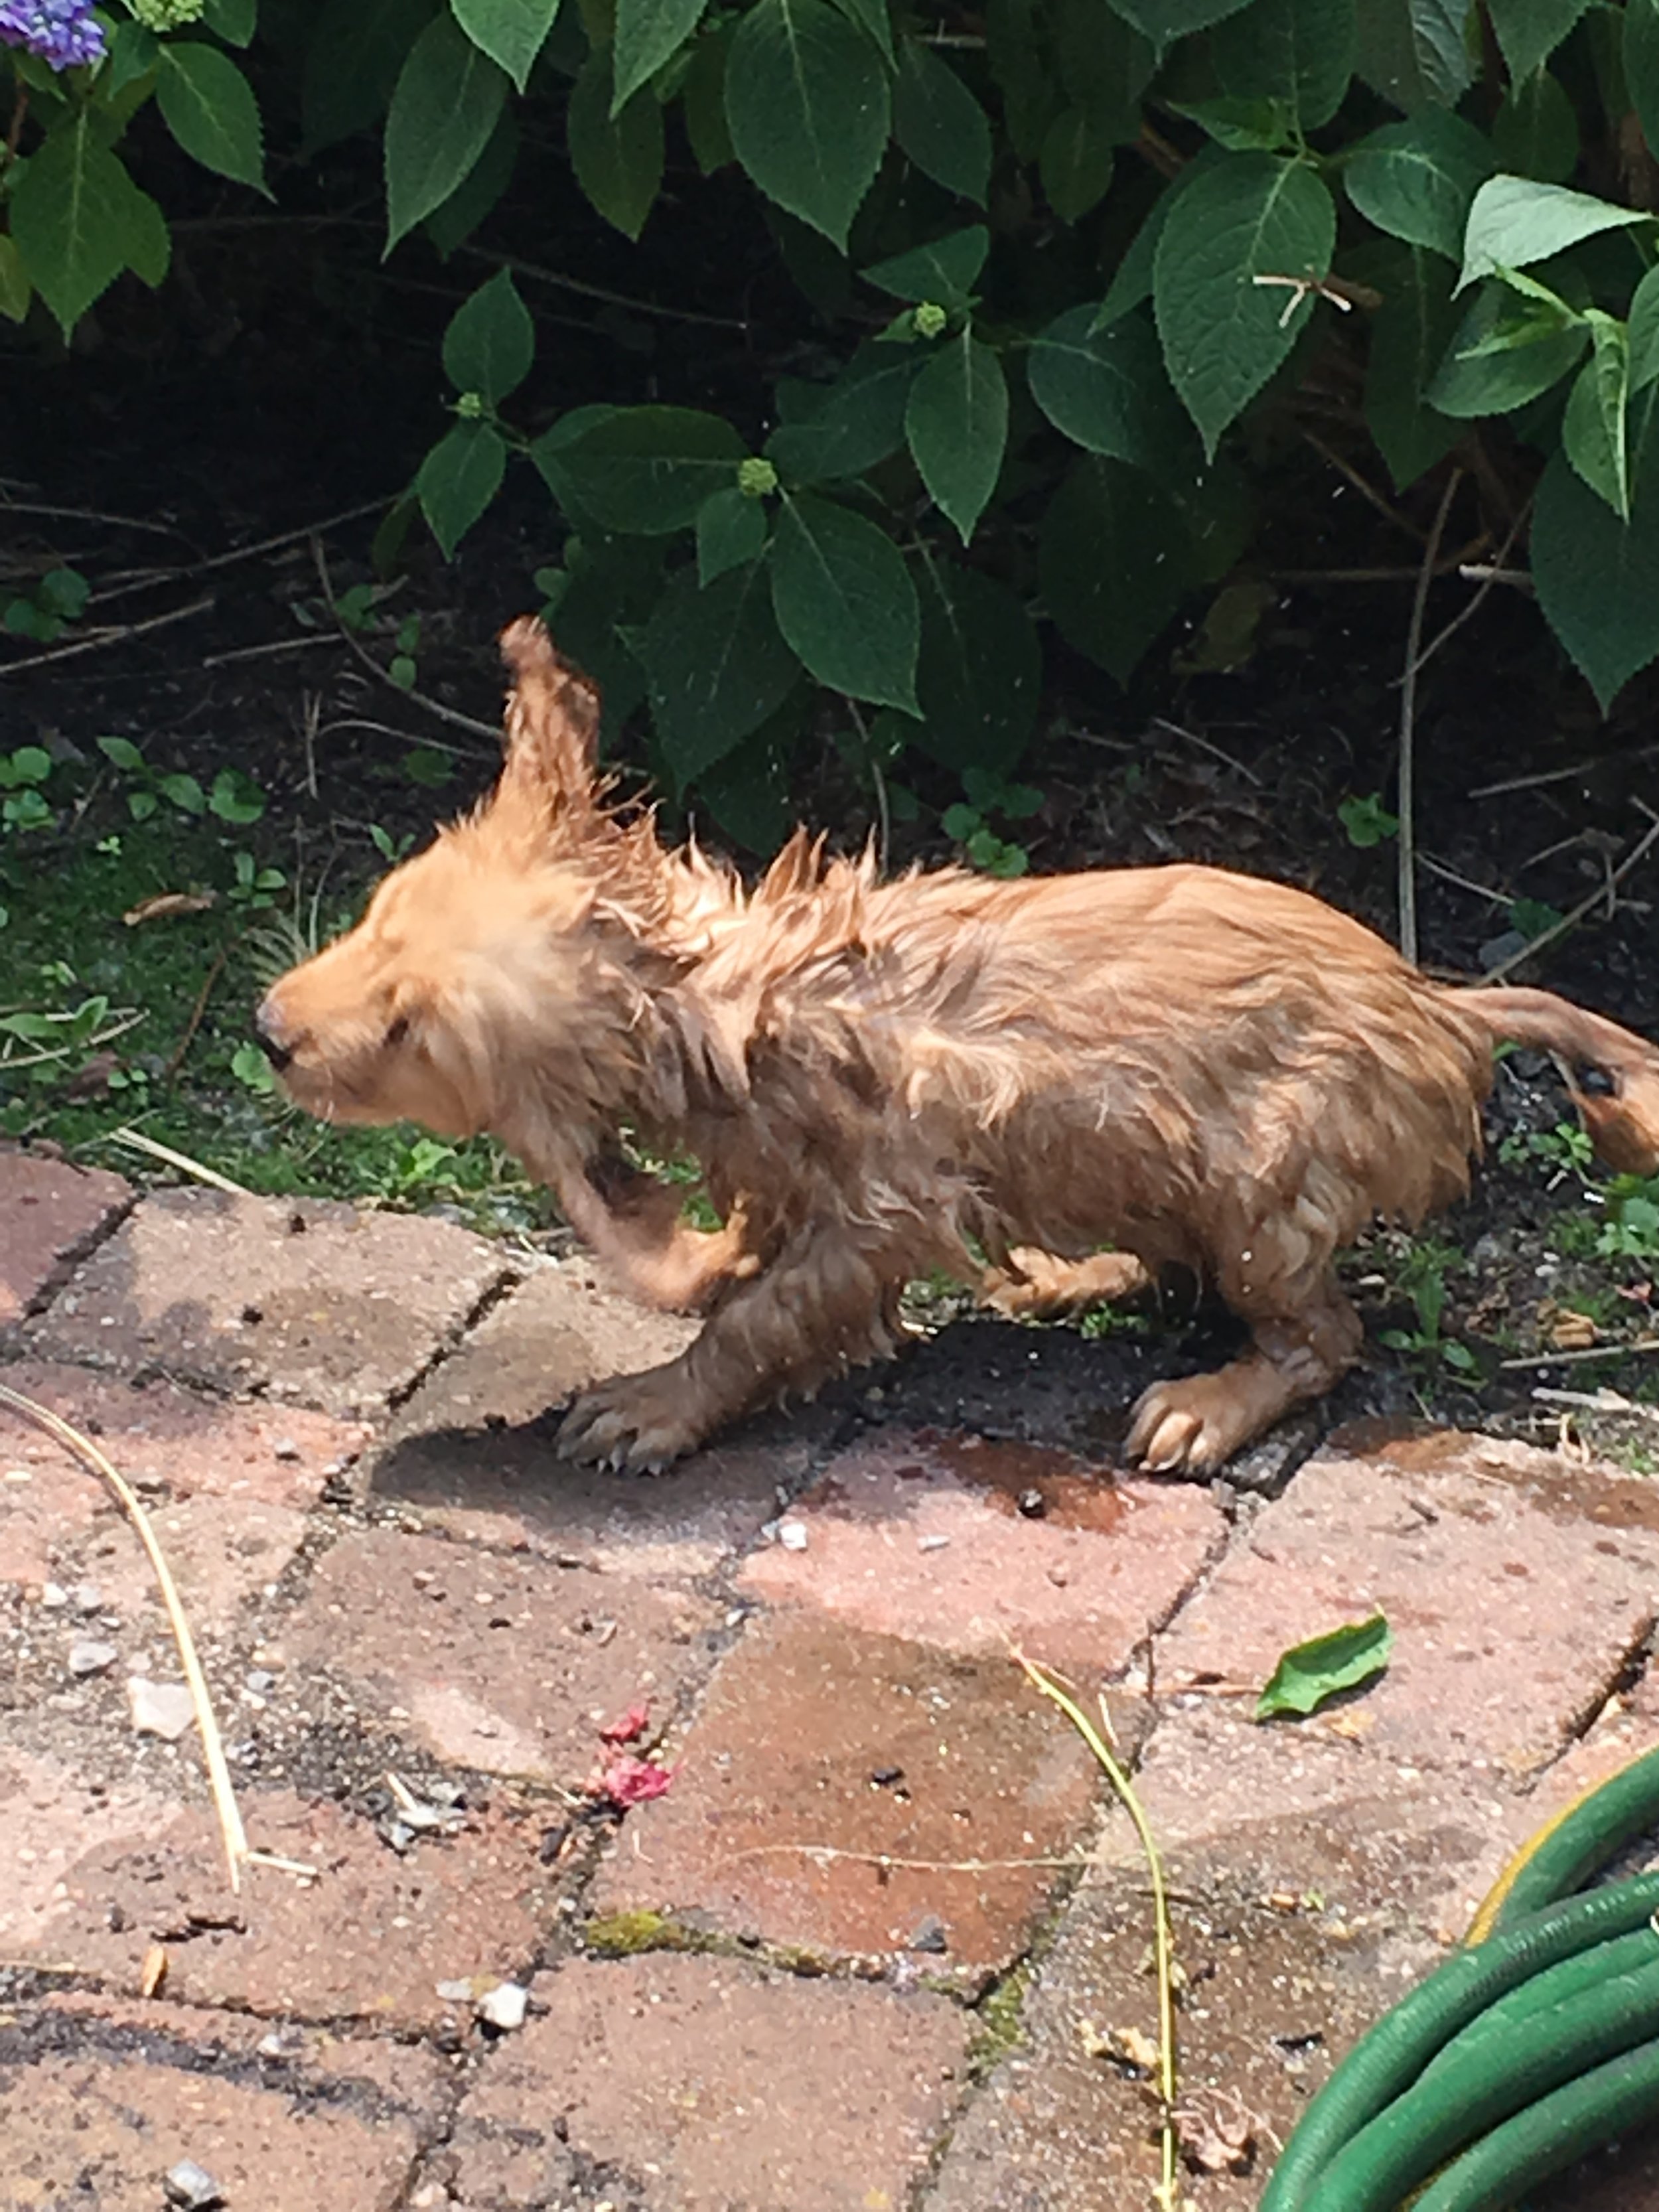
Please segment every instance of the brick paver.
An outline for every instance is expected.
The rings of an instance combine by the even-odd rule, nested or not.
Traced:
[[[591,1897],[598,1915],[658,1911],[730,1932],[835,1955],[899,1952],[942,1966],[1004,1965],[1020,1950],[1058,1879],[1053,1862],[1074,1854],[1090,1828],[1093,1771],[1076,1738],[1042,1706],[1006,1659],[964,1658],[893,1638],[860,1634],[805,1611],[792,1611],[751,1630],[722,1662],[679,1755],[685,1763],[671,1795],[641,1808],[599,1877]]]
[[[593,1765],[600,1728],[642,1699],[665,1718],[710,1668],[723,1620],[723,1609],[694,1591],[655,1589],[577,1565],[558,1570],[538,1557],[487,1553],[435,1539],[376,1529],[348,1535],[318,1563],[307,1597],[283,1634],[289,1660],[325,1663],[359,1687],[359,1704],[422,1740],[443,1761],[579,1786]]]
[[[0,2016],[0,2141],[5,2158],[0,2204],[37,2209],[82,2204],[99,2212],[155,2212],[167,2202],[162,2177],[186,2160],[212,2177],[228,2207],[268,2212],[314,2212],[329,2204],[362,2212],[394,2212],[446,2101],[441,2066],[428,2052],[294,2038],[294,2056],[261,2053],[266,2027],[227,2014],[153,2002],[121,2006],[70,1999],[33,2005]]]
[[[1582,1476],[1547,1454],[1481,1445],[1415,1470],[1332,1450],[1304,1466],[1284,1497],[1263,1510],[1160,1645],[1159,1665],[1164,1685],[1205,1678],[1260,1684],[1287,1646],[1381,1608],[1392,1621],[1396,1641],[1389,1672],[1357,1705],[1328,1711],[1311,1729],[1356,1735],[1398,1758],[1482,1764],[1519,1776],[1540,1768],[1595,1712],[1651,1627],[1659,1580],[1659,1531],[1633,1520],[1591,1516]],[[1627,1486],[1607,1485],[1603,1503]]]
[[[86,1247],[131,1202],[131,1188],[120,1176],[104,1170],[82,1169],[0,1144],[0,1340],[52,1287]]]
[[[571,1961],[533,1985],[540,2018],[498,2055],[463,2106],[453,2138],[457,2185],[465,2205],[527,2212],[563,2203],[577,2161],[598,2165],[611,2202],[642,2212],[898,2212],[910,2203],[934,2141],[963,2094],[970,2027],[960,2008],[937,1996],[767,1973],[731,1960],[661,1955],[610,1963]]]
[[[903,1637],[954,1650],[1003,1654],[1018,1643],[1058,1665],[1113,1674],[1168,1614],[1224,1540],[1227,1523],[1207,1492],[1195,1486],[1127,1480],[1054,1449],[926,1435],[883,1437],[840,1455],[789,1513],[804,1541],[799,1550],[780,1544],[752,1555],[741,1576],[744,1589],[776,1602],[810,1605],[846,1623],[848,1632]]]
[[[1156,2172],[1148,2101],[1123,2035],[1155,2027],[1146,1883],[1133,1834],[1076,1735],[1012,1663],[1011,1644],[1066,1671],[1087,1704],[1103,1689],[1170,1869],[1181,1967],[1183,2127],[1212,2169],[1182,2176],[1197,2212],[1247,2212],[1281,2136],[1352,2039],[1452,1944],[1511,1850],[1577,1791],[1659,1741],[1659,1689],[1645,1654],[1659,1598],[1659,1486],[1556,1455],[1395,1423],[1344,1431],[1261,1508],[1222,1487],[1127,1477],[1092,1446],[1093,1346],[993,1328],[974,1383],[943,1356],[741,1427],[656,1482],[568,1468],[553,1452],[558,1408],[586,1381],[671,1356],[691,1324],[627,1307],[581,1262],[520,1261],[445,1223],[182,1191],[131,1200],[123,1183],[0,1151],[0,1374],[96,1435],[144,1497],[204,1649],[256,1846],[311,1872],[256,1864],[230,1895],[193,1729],[175,1743],[134,1733],[126,1677],[177,1672],[144,1559],[99,1485],[36,1431],[0,1416],[0,2203],[154,2212],[177,2160],[204,2167],[234,2212],[1141,2212]],[[1253,1694],[1285,1645],[1381,1605],[1397,1638],[1388,1674],[1310,1720],[1255,1723]],[[587,1796],[606,1724],[642,1703],[668,1794],[607,1820]],[[1539,2198],[1556,2212],[1659,2212],[1652,2137]],[[462,1809],[428,1827],[386,1825],[394,1779]],[[477,2006],[504,1978],[529,1990],[528,2017],[491,2027]]]
[[[74,1783],[42,1777],[37,1768],[31,1782],[37,1814],[27,1832],[58,1874],[46,1900],[27,1915],[8,1963],[38,1961],[136,1996],[152,1944],[166,1950],[167,1995],[185,2002],[319,2021],[361,2021],[404,2032],[429,2031],[454,2018],[454,2000],[439,1995],[438,1984],[521,1975],[532,1962],[551,1916],[551,1879],[538,1856],[546,1816],[504,1804],[474,1814],[457,1836],[422,1838],[407,1856],[398,1856],[364,1817],[283,1790],[245,1794],[243,1813],[253,1846],[314,1870],[314,1879],[257,1864],[247,1869],[240,1897],[229,1892],[217,1826],[202,1808],[134,1807],[111,1839],[71,1853],[62,1825],[77,1812]]]
[[[258,1389],[337,1413],[372,1413],[409,1386],[509,1271],[498,1249],[452,1224],[422,1218],[364,1212],[335,1203],[237,1199],[210,1189],[161,1191],[144,1200],[25,1334],[32,1350],[45,1356],[129,1370],[153,1366],[184,1380],[235,1392]]]

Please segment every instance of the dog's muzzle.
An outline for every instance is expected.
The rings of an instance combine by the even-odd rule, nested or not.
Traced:
[[[285,1026],[278,1012],[271,1001],[268,999],[256,1010],[253,1024],[254,1036],[274,1072],[280,1074],[290,1065],[293,1058],[293,1047],[287,1040]]]

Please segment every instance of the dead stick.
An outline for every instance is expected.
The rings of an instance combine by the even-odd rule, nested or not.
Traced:
[[[1450,471],[1427,540],[1408,626],[1402,686],[1397,786],[1398,836],[1398,894],[1401,949],[1404,958],[1414,967],[1418,957],[1414,803],[1414,748],[1417,680],[1421,661],[1421,636],[1428,593],[1443,531],[1463,471],[1455,467]]]
[[[231,941],[227,938],[221,946],[199,992],[180,1041],[163,1073],[163,1085],[170,1085],[175,1079],[202,1021],[212,990],[227,962]]]
[[[185,606],[133,624],[121,626],[24,659],[0,664],[0,676],[9,676],[45,665],[106,648],[160,628],[175,623],[215,606],[216,595],[209,593]]]
[[[320,539],[313,537],[311,542],[315,568],[329,611],[351,652],[380,681],[450,724],[487,738],[494,747],[501,742],[498,730],[410,688],[398,684],[363,646],[339,616]]]
[[[1554,924],[1489,971],[1480,981],[1486,985],[1495,985],[1545,946],[1569,931],[1601,904],[1659,840],[1659,816],[1651,816],[1652,825],[1634,848],[1601,884]]]

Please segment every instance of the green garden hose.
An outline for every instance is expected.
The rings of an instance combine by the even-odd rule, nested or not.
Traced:
[[[1659,2116],[1659,1875],[1574,1894],[1659,1816],[1659,1750],[1580,1797],[1527,1841],[1484,1900],[1462,1948],[1362,2039],[1303,2116],[1270,2179],[1259,2212],[1390,2212],[1433,2174],[1413,2212],[1486,2212],[1639,2120]]]
[[[1613,1976],[1535,2014],[1509,2033],[1499,2052],[1489,2040],[1459,2051],[1462,2038],[1407,2091],[1348,2141],[1323,2169],[1318,2189],[1319,2212],[1391,2212],[1450,2157],[1492,2129],[1597,2065],[1659,2037],[1659,1960],[1633,1972]]]
[[[1521,2191],[1535,2185],[1659,2112],[1659,2040],[1641,2045],[1581,2075],[1492,2130],[1455,2160],[1415,2201],[1412,2212],[1507,2212]]]
[[[1632,1840],[1659,1820],[1659,1748],[1636,1759],[1607,1781],[1584,1792],[1532,1836],[1506,1867],[1479,1910],[1464,1940],[1471,1947],[1484,1942],[1494,1930],[1577,1890]]]
[[[1406,2091],[1449,2040],[1501,1996],[1547,1967],[1638,1928],[1659,1910],[1659,1875],[1651,1875],[1547,1908],[1472,1949],[1461,1949],[1373,2027],[1336,2069],[1295,2130],[1263,2195],[1259,2212],[1323,2212],[1323,2197],[1315,2198],[1331,2160],[1356,2134]]]

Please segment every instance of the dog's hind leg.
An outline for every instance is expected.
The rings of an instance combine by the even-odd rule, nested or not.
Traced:
[[[579,1395],[559,1431],[558,1449],[565,1455],[635,1470],[658,1470],[738,1416],[789,1395],[810,1396],[830,1376],[893,1352],[897,1295],[911,1271],[900,1255],[863,1248],[848,1235],[817,1229],[801,1232],[763,1274],[727,1286],[697,1338],[678,1358],[637,1375],[617,1378]]]
[[[1246,1355],[1211,1373],[1155,1384],[1142,1395],[1134,1409],[1127,1446],[1128,1455],[1153,1471],[1212,1471],[1297,1403],[1322,1395],[1356,1360],[1363,1338],[1363,1324],[1332,1274],[1327,1273],[1311,1297],[1292,1312],[1269,1312],[1236,1293],[1228,1300],[1252,1325],[1253,1346]]]
[[[981,1301],[1009,1318],[1040,1319],[1067,1313],[1097,1303],[1126,1300],[1146,1292],[1152,1279],[1143,1262],[1130,1252],[1100,1252],[1079,1261],[1066,1261],[1036,1248],[1020,1247],[1009,1252],[1007,1267],[988,1269],[978,1287]]]

